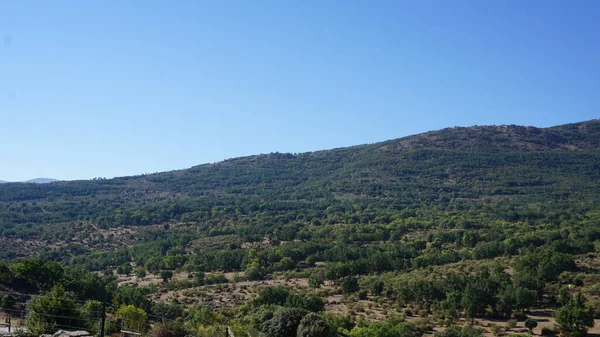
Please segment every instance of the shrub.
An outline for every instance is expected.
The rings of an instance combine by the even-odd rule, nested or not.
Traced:
[[[512,317],[518,321],[524,321],[528,318],[526,314],[524,312],[520,311],[517,311],[512,314]]]
[[[538,322],[536,320],[532,319],[527,319],[526,321],[525,319],[524,325],[531,331],[529,332],[533,332],[533,330],[536,326],[537,328]]]
[[[502,333],[502,328],[498,325],[493,323],[490,325],[490,329],[494,336],[500,336]]]
[[[505,329],[507,331],[516,327],[517,325],[517,320],[515,319],[511,319],[506,322]]]

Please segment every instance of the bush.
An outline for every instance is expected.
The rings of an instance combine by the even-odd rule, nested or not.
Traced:
[[[526,321],[525,319],[524,325],[532,332],[535,327],[537,327],[538,323],[536,320],[532,319],[527,319]]]
[[[498,325],[493,323],[490,325],[490,329],[494,336],[500,336],[502,333],[502,328]]]
[[[417,320],[416,319],[415,324],[416,326],[419,330],[424,331],[432,331],[433,329],[433,325],[430,319],[426,318],[421,318]]]
[[[525,321],[528,317],[524,312],[520,311],[517,311],[512,314],[512,318],[516,319],[518,321]]]
[[[505,329],[507,331],[516,327],[517,325],[517,320],[515,319],[511,319],[506,322]]]

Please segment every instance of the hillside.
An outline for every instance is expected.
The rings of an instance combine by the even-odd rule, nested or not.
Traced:
[[[518,126],[480,126],[465,128],[450,128],[380,143],[299,154],[276,153],[231,159],[219,163],[202,165],[183,170],[139,176],[86,181],[58,182],[51,184],[3,184],[0,188],[0,226],[3,236],[68,242],[92,225],[106,229],[117,226],[145,226],[174,222],[203,223],[219,231],[231,232],[242,228],[249,235],[259,235],[299,217],[333,223],[340,221],[371,222],[376,215],[365,215],[365,211],[426,213],[473,208],[492,218],[515,220],[535,218],[546,212],[559,214],[574,207],[580,212],[597,207],[600,172],[600,122],[596,120],[544,129]],[[288,219],[272,221],[255,221],[257,216],[266,212],[274,219]],[[342,217],[330,218],[341,213]]]
[[[150,314],[147,319],[155,323],[179,318],[200,337],[222,335],[225,325],[233,325],[237,335],[264,336],[296,335],[267,333],[288,320],[280,315],[308,316],[307,311],[326,313],[319,324],[351,336],[423,336],[435,331],[438,337],[468,336],[485,337],[514,333],[548,334],[560,317],[551,313],[574,310],[586,327],[594,326],[594,312],[600,312],[600,226],[600,121],[596,120],[541,129],[517,126],[482,126],[446,129],[373,144],[298,154],[273,153],[227,160],[176,171],[122,178],[36,184],[8,183],[0,185],[0,251],[10,263],[0,262],[0,293],[9,310],[27,310],[26,299],[59,283],[82,303],[93,298],[120,307],[132,305]],[[97,327],[98,316],[79,319],[82,327]],[[48,298],[67,296],[52,288]],[[66,317],[66,313],[57,310],[46,317]],[[455,334],[443,335],[445,327]],[[92,304],[84,303],[76,312]]]

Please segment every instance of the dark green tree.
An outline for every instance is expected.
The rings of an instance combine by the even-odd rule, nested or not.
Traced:
[[[161,277],[165,283],[169,281],[173,276],[173,272],[169,270],[164,270],[160,272],[160,275]]]
[[[303,317],[298,327],[297,333],[297,337],[325,337],[330,336],[331,330],[324,318],[322,316],[315,313],[309,313]]]
[[[274,313],[273,317],[265,322],[261,326],[261,330],[266,337],[285,337],[296,336],[298,328],[303,317],[308,313],[306,310],[297,308],[283,308]]]
[[[524,323],[525,327],[529,329],[531,334],[532,332],[533,334],[533,329],[537,327],[538,323],[536,320],[532,319],[528,318],[530,319],[526,319]]]
[[[348,277],[343,278],[340,284],[340,289],[342,293],[351,293],[355,292],[359,290],[359,286],[357,278],[352,276],[348,276]]]
[[[586,308],[586,299],[581,293],[575,294],[577,295],[572,296],[568,303],[555,312],[554,315],[556,321],[555,325],[560,334],[565,337],[579,337],[587,335],[588,329],[594,326],[593,312]]]

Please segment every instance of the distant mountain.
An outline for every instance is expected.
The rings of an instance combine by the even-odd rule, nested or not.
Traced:
[[[26,183],[45,184],[50,183],[58,181],[57,179],[47,178],[34,178],[36,179],[32,179],[25,181],[21,181],[21,183]],[[0,180],[0,184],[10,183],[11,182],[7,181]]]
[[[23,182],[26,183],[30,183],[43,184],[50,183],[58,181],[57,179],[47,178],[34,178],[36,179],[31,179]]]

